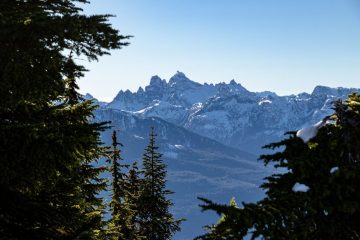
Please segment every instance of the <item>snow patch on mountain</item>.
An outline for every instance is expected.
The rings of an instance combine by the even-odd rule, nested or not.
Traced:
[[[234,194],[246,202],[256,201],[261,198],[263,193],[258,187],[264,177],[273,174],[275,170],[269,167],[265,168],[256,159],[263,145],[283,138],[286,131],[295,131],[312,125],[332,114],[332,102],[338,99],[344,99],[352,92],[360,92],[360,89],[332,88],[321,86],[316,87],[312,93],[302,93],[295,95],[279,96],[275,93],[267,91],[261,92],[251,92],[232,79],[229,83],[207,84],[201,84],[189,79],[183,72],[178,72],[167,81],[158,76],[151,77],[149,85],[134,92],[128,90],[119,92],[112,102],[101,105],[94,113],[96,122],[111,121],[110,127],[120,131],[119,137],[125,145],[123,155],[125,159],[141,163],[142,153],[148,142],[148,135],[150,127],[155,127],[158,142],[165,161],[168,166],[168,179],[169,189],[174,190],[175,212],[188,219],[183,225],[184,232],[192,233],[191,236],[184,236],[183,239],[190,239],[201,230],[201,226],[209,222],[206,216],[199,217],[200,211],[196,197],[201,196],[216,200],[230,199]],[[309,190],[307,185],[296,183],[293,190],[303,192]],[[104,142],[111,140],[111,131],[107,130],[102,135]],[[328,171],[334,174],[339,170],[335,168]],[[314,135],[314,131],[305,140]]]
[[[360,89],[334,88],[322,86],[315,87],[312,93],[302,93],[295,95],[279,96],[275,93],[267,91],[261,92],[251,92],[232,79],[229,83],[207,84],[200,84],[190,79],[183,73],[179,71],[167,81],[157,76],[151,77],[149,85],[144,89],[140,88],[137,92],[125,91],[120,91],[113,101],[102,107],[126,111],[138,117],[156,117],[185,128],[196,133],[235,147],[258,153],[263,145],[269,142],[279,140],[286,131],[301,129],[317,122],[327,116],[332,114],[332,102],[338,99],[344,99],[352,92],[360,92]]]
[[[273,102],[271,100],[267,99],[261,99],[259,103],[257,104],[260,105],[266,104],[270,104]]]

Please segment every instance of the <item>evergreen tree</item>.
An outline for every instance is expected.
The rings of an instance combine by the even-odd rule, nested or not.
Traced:
[[[204,228],[208,233],[208,234],[197,239],[217,240],[226,239],[236,239],[238,238],[234,238],[234,234],[230,231],[234,230],[231,228],[236,226],[229,227],[231,226],[229,225],[233,219],[231,215],[231,210],[230,213],[219,213],[222,214],[222,215],[218,222],[215,224],[209,226],[205,226]],[[235,198],[231,198],[228,208],[231,209],[235,208],[238,209],[238,207],[236,203]],[[227,226],[224,229],[223,225]]]
[[[95,108],[91,101],[81,101],[77,89],[76,80],[83,75],[84,67],[76,63],[73,59],[80,56],[96,61],[100,55],[108,54],[108,50],[119,48],[127,44],[123,40],[129,37],[121,35],[107,23],[109,15],[98,15],[88,16],[81,14],[80,4],[88,2],[84,0],[55,0],[51,1],[35,0],[1,0],[0,5],[0,102],[0,165],[0,236],[4,239],[94,239],[102,227],[102,201],[96,194],[105,187],[105,183],[97,176],[104,168],[94,168],[92,162],[103,156],[104,149],[100,147],[99,132],[104,129],[104,124],[92,123],[92,113]]]
[[[242,239],[249,233],[253,239],[302,239],[360,239],[360,188],[360,95],[352,94],[345,102],[339,101],[335,102],[334,107],[335,113],[330,117],[325,118],[333,120],[318,130],[316,136],[307,141],[297,137],[296,131],[287,133],[290,137],[280,142],[265,146],[271,149],[280,148],[284,150],[272,154],[260,156],[265,163],[274,163],[276,167],[289,170],[281,174],[275,174],[266,178],[266,182],[262,186],[266,191],[266,197],[257,203],[245,204],[240,209],[229,206],[216,204],[204,198],[203,210],[214,210],[220,214],[226,214],[226,220],[216,226],[211,232],[197,239]]]
[[[180,230],[180,226],[181,220],[175,220],[169,210],[169,208],[173,205],[171,201],[167,199],[167,195],[174,193],[166,189],[166,166],[163,162],[162,155],[158,152],[158,148],[155,143],[155,136],[154,130],[152,127],[150,135],[150,140],[149,144],[145,150],[143,157],[144,176],[139,206],[140,235],[149,240],[166,240],[171,238],[175,232]]]
[[[139,223],[140,201],[139,203],[141,192],[142,180],[139,175],[142,173],[138,169],[136,160],[133,164],[131,168],[126,179],[125,186],[124,208],[126,213],[126,223],[128,227],[124,233],[124,240],[131,240],[144,239],[140,234],[140,221]]]
[[[116,131],[113,131],[112,138],[112,150],[109,158],[107,163],[110,163],[109,171],[112,175],[111,188],[111,201],[109,205],[110,206],[111,218],[109,221],[107,232],[110,239],[125,239],[123,235],[127,230],[126,217],[126,213],[124,208],[124,204],[125,190],[124,191],[126,174],[122,172],[122,168],[128,168],[128,164],[121,164],[120,161],[124,159],[121,156],[121,149],[118,148],[118,146],[122,147],[124,145],[117,141],[117,136]]]

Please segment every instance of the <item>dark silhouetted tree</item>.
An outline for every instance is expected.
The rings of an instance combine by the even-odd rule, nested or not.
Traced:
[[[273,163],[277,167],[288,171],[268,177],[262,186],[266,191],[266,198],[256,203],[242,204],[242,208],[216,204],[206,199],[202,199],[205,203],[202,209],[215,211],[220,214],[225,214],[226,218],[207,234],[197,239],[242,239],[248,234],[254,239],[335,239],[360,239],[360,154],[360,96],[352,93],[346,101],[338,101],[334,103],[335,113],[325,119],[324,123],[316,126],[323,126],[316,130],[313,126],[310,140],[299,132],[292,132],[286,133],[289,137],[278,143],[273,143],[265,147],[272,149],[279,148],[283,150],[273,154],[260,156],[266,164]]]
[[[88,2],[84,0],[54,0],[50,1],[36,0],[1,0],[0,5],[0,131],[0,202],[0,235],[2,239],[96,239],[103,225],[102,218],[102,201],[96,194],[107,185],[97,176],[104,168],[95,168],[92,163],[104,155],[104,150],[100,145],[99,134],[105,125],[92,122],[92,114],[95,107],[91,101],[82,101],[77,91],[76,79],[83,76],[84,68],[73,60],[79,57],[84,57],[91,61],[105,54],[111,49],[116,49],[126,45],[127,36],[123,36],[108,23],[109,15],[97,15],[87,16],[81,13],[81,4]]]
[[[174,193],[166,189],[166,166],[163,162],[162,155],[158,152],[158,148],[155,143],[155,139],[156,135],[152,127],[150,135],[150,141],[143,156],[143,169],[144,178],[142,183],[139,207],[139,213],[140,235],[145,237],[148,240],[162,240],[171,239],[174,233],[180,230],[180,226],[181,220],[175,220],[169,210],[169,209],[173,204],[167,197],[168,195]]]
[[[127,228],[124,234],[124,240],[132,240],[145,239],[140,233],[140,221],[139,217],[140,209],[140,201],[142,182],[143,181],[140,177],[141,172],[137,166],[136,160],[132,165],[125,182],[125,188],[124,207],[126,214],[126,220]]]
[[[122,164],[123,159],[121,156],[121,149],[118,147],[123,147],[122,143],[118,142],[117,137],[116,131],[113,131],[112,138],[112,148],[110,152],[110,156],[107,161],[110,163],[109,171],[112,175],[111,184],[111,200],[109,205],[110,209],[111,217],[108,222],[107,236],[111,239],[125,239],[124,233],[128,231],[127,228],[126,218],[127,214],[126,210],[124,209],[125,187],[126,175],[123,171],[123,168],[128,168],[128,164]]]

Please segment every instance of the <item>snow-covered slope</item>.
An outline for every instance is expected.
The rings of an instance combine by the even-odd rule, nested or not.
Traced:
[[[261,146],[271,141],[279,140],[285,131],[298,129],[306,125],[313,124],[332,112],[331,108],[333,100],[346,98],[348,94],[355,91],[360,93],[360,89],[333,88],[318,86],[310,93],[302,93],[297,95],[281,96],[269,91],[257,93],[249,91],[232,79],[230,83],[208,84],[199,84],[187,78],[184,73],[178,72],[167,81],[157,76],[152,77],[148,86],[133,93],[129,91],[120,91],[113,101],[103,107],[126,111],[136,116],[147,117],[157,117],[187,129],[200,135],[205,136],[236,148],[247,150],[257,154],[261,151]]]

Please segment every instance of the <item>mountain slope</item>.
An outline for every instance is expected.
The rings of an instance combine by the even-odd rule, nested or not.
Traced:
[[[262,151],[261,146],[274,141],[281,139],[286,131],[299,129],[305,125],[313,123],[332,113],[332,102],[338,99],[345,99],[350,92],[360,92],[360,89],[333,88],[318,86],[310,93],[302,93],[297,95],[279,96],[272,92],[251,92],[233,80],[229,83],[209,84],[200,84],[188,79],[182,72],[178,72],[168,81],[164,80],[157,76],[152,77],[148,86],[133,93],[128,90],[120,92],[111,103],[97,103],[100,107],[95,113],[95,121],[111,121],[112,129],[119,130],[119,137],[124,144],[123,154],[129,163],[135,160],[140,162],[143,150],[148,142],[148,132],[153,126],[158,134],[158,142],[165,161],[168,166],[168,187],[175,192],[173,199],[175,203],[174,212],[177,217],[184,217],[188,219],[183,225],[183,229],[174,239],[191,239],[202,232],[201,226],[214,221],[219,217],[206,213],[201,213],[196,197],[202,196],[220,202],[227,203],[231,197],[235,196],[240,201],[253,201],[262,197],[263,193],[258,187],[264,177],[270,175],[275,170],[270,167],[265,168],[262,164],[256,161],[257,157]],[[109,144],[111,129],[102,134],[103,141]]]
[[[217,217],[212,214],[201,213],[197,197],[201,196],[220,201],[227,202],[233,195],[244,201],[253,201],[259,199],[263,194],[259,188],[262,178],[269,174],[269,170],[264,168],[262,164],[256,161],[256,156],[238,149],[232,148],[210,139],[191,132],[183,128],[154,117],[138,117],[128,112],[106,108],[100,108],[95,112],[96,122],[112,119],[112,128],[102,134],[102,139],[106,144],[110,144],[111,132],[114,129],[119,131],[118,135],[119,139],[124,145],[122,154],[128,163],[137,160],[140,164],[143,150],[148,143],[148,135],[150,127],[154,127],[158,135],[157,142],[160,147],[159,151],[164,154],[163,158],[168,167],[168,188],[176,192],[172,197],[175,204],[173,211],[176,217],[189,219],[182,226],[182,230],[174,239],[191,239],[202,232],[202,226],[208,223],[211,218],[214,222]]]
[[[305,125],[314,123],[332,112],[331,106],[333,101],[346,98],[351,92],[360,92],[360,89],[333,88],[317,86],[311,94],[305,93],[287,96],[279,96],[271,92],[263,92],[257,93],[249,91],[233,80],[228,84],[223,83],[215,84],[200,84],[188,79],[182,72],[177,72],[168,82],[156,76],[152,77],[150,83],[144,90],[140,88],[137,92],[133,93],[129,91],[120,91],[114,100],[105,107],[109,108],[128,111],[137,116],[148,117],[157,117],[187,129],[200,135],[205,136],[240,149],[245,149],[256,154],[261,153],[261,146],[269,142],[277,140],[287,131],[299,129]]]

